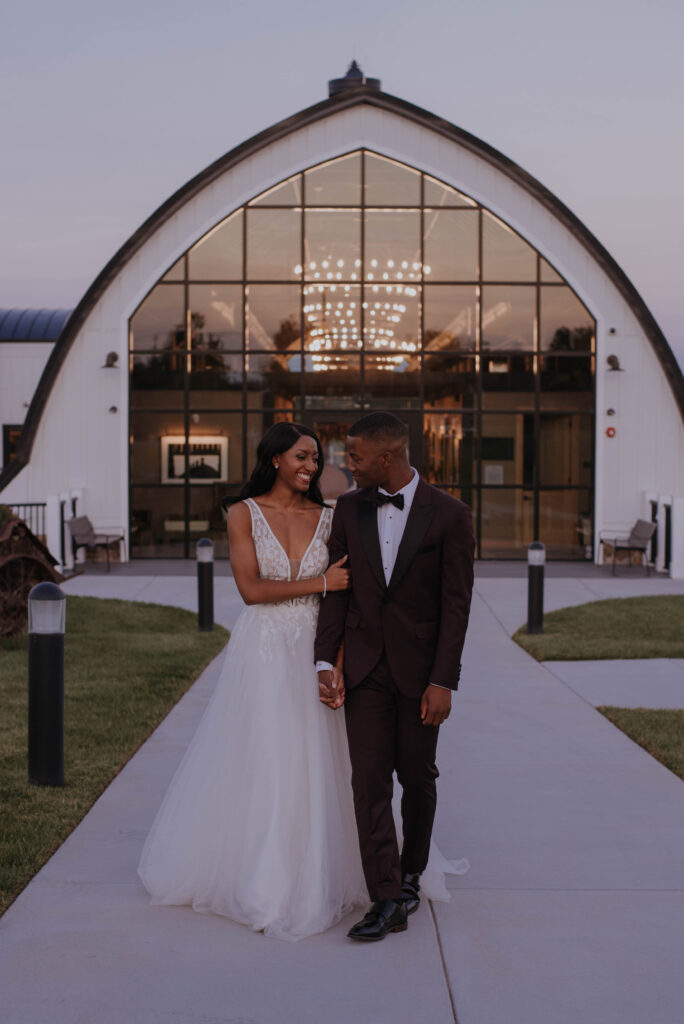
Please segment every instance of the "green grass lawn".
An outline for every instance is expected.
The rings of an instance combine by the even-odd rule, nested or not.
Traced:
[[[596,660],[603,659],[684,658],[684,595],[658,596],[602,600],[552,612],[544,616],[544,633],[528,635],[524,626],[514,634],[513,639],[539,661],[550,660]]]
[[[228,631],[218,626],[210,633],[199,633],[195,614],[166,606],[68,596],[65,670],[65,788],[36,787],[27,782],[27,636],[4,640],[0,649],[0,909],[0,915],[84,816],[88,809],[230,637]]]
[[[623,732],[684,781],[684,710],[658,709],[646,709],[642,708],[630,709],[607,706],[597,708]]]

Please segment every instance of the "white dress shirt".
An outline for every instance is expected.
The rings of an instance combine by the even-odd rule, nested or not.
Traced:
[[[401,510],[389,502],[377,508],[377,520],[378,532],[385,583],[389,586],[397,555],[420,478],[415,468],[411,467],[413,475],[409,483],[394,494],[402,494],[404,498],[404,506]],[[332,670],[333,666],[329,662],[317,661],[315,665],[316,671]],[[378,488],[379,494],[390,494],[385,489]],[[439,684],[433,683],[441,688],[450,689]]]
[[[377,519],[378,533],[385,581],[388,586],[393,572],[397,554],[403,535],[408,517],[419,481],[419,475],[412,466],[413,476],[407,485],[395,493],[404,496],[404,508],[400,510],[389,502],[377,508]],[[378,488],[379,494],[389,494],[385,489]]]

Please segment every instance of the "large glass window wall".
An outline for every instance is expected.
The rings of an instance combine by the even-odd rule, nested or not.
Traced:
[[[388,409],[409,424],[412,460],[430,482],[472,505],[481,558],[522,558],[533,538],[546,542],[549,558],[587,558],[593,511],[595,321],[566,282],[545,259],[503,220],[451,187],[415,169],[368,151],[357,151],[306,170],[266,191],[219,223],[172,265],[139,307],[130,322],[130,425],[131,549],[134,556],[190,557],[198,536],[213,536],[218,557],[228,554],[221,498],[236,494],[253,464],[258,439],[272,422],[284,419],[305,421],[321,434],[328,464],[322,484],[331,501],[352,484],[343,452],[347,427],[366,411]]]

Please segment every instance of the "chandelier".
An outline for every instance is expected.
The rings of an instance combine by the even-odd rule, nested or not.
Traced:
[[[421,273],[430,274],[430,267],[417,262],[387,260],[385,266],[377,259],[370,260],[365,279],[365,297],[361,302],[359,285],[350,283],[359,281],[361,273],[361,260],[354,260],[353,269],[345,271],[345,260],[329,257],[319,262],[312,259],[305,268],[310,282],[304,285],[304,311],[308,341],[307,346],[314,372],[350,368],[352,361],[343,353],[362,349],[365,337],[366,347],[373,351],[375,368],[389,371],[397,369],[406,359],[419,350],[418,342],[407,337],[405,318],[408,310],[407,301],[417,297]],[[299,263],[294,269],[297,276],[302,275],[303,267]]]

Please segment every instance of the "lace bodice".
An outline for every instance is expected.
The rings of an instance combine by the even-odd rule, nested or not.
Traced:
[[[327,544],[330,533],[333,510],[324,506],[310,543],[301,560],[291,560],[274,534],[258,504],[249,497],[246,502],[250,510],[252,522],[252,532],[260,576],[266,579],[287,581],[312,578],[321,575],[327,568],[329,559]],[[259,646],[264,657],[273,659],[284,649],[294,651],[300,639],[306,636],[310,645],[310,655],[313,660],[313,640],[320,598],[318,592],[312,594],[270,603],[251,605],[242,612],[248,621],[258,621],[260,632]]]
[[[273,532],[257,502],[249,498],[245,500],[250,510],[252,521],[252,532],[261,578],[276,580],[289,580],[308,579],[319,575],[324,572],[328,564],[328,552],[327,543],[329,538],[332,519],[332,509],[323,507],[315,532],[301,560],[290,559]]]

